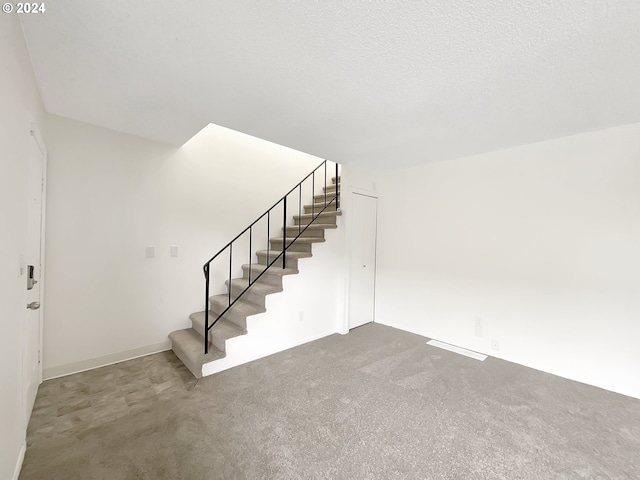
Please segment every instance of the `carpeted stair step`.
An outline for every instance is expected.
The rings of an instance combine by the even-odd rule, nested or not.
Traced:
[[[289,226],[286,228],[287,232],[287,237],[292,238],[296,236],[301,232],[301,237],[309,237],[324,238],[324,232],[326,228],[334,229],[338,226],[334,224],[319,224],[315,222],[306,227],[303,225]]]
[[[296,239],[292,238],[286,238],[287,252],[312,252],[312,243],[318,243],[325,242],[325,238],[311,237],[300,237]],[[271,249],[277,251],[282,251],[285,240],[284,238],[271,238],[270,241]]]
[[[242,300],[263,307],[265,306],[265,299],[267,295],[280,292],[284,289],[280,286],[269,285],[261,282],[256,282],[246,291],[242,297]],[[231,296],[232,300],[241,294],[243,290],[249,286],[248,280],[244,278],[232,279],[231,286]],[[228,286],[229,282],[227,279],[224,283]]]
[[[299,274],[298,269],[293,269],[289,268],[285,269],[281,269],[281,264],[278,266],[274,265],[267,269],[266,265],[258,264],[253,263],[251,267],[247,264],[242,266],[244,278],[249,279],[249,271],[251,271],[251,281],[254,282],[257,277],[262,274],[258,281],[264,283],[280,287],[282,287],[282,277],[285,275]]]
[[[172,343],[172,349],[176,355],[180,359],[196,378],[202,378],[202,365],[219,359],[225,357],[225,353],[217,348],[213,345],[209,344],[209,353],[204,355],[204,338],[192,328],[174,331],[169,336]]]
[[[286,268],[298,269],[298,260],[301,258],[308,258],[313,255],[309,252],[292,252],[287,250],[286,255]],[[282,251],[266,250],[260,250],[256,252],[259,264],[266,265],[268,258],[269,263],[273,263],[278,256],[282,254]],[[273,265],[282,267],[282,257],[280,256]]]
[[[336,184],[336,177],[338,180],[339,183],[341,178],[339,175],[338,177],[334,176],[331,179],[332,183],[335,184]]]
[[[340,184],[332,184],[325,187],[323,187],[323,192],[326,192],[328,196],[329,194],[334,195],[336,194],[336,188],[337,186],[339,190]]]
[[[256,305],[252,303],[248,302],[241,298],[223,315],[225,319],[233,323],[245,331],[247,327],[246,321],[247,317],[265,312],[267,310],[262,306]],[[228,305],[228,294],[221,294],[210,297],[210,311],[214,313],[216,317],[226,309]]]
[[[334,211],[326,212],[326,211],[317,215],[305,214],[298,216],[299,215],[294,216],[294,221],[295,225],[301,224],[304,225],[308,224],[314,221],[314,217],[316,217],[316,222],[326,224],[335,224],[337,219],[336,217],[342,213],[338,211]]]
[[[226,352],[226,340],[235,337],[246,334],[246,328],[242,328],[234,323],[221,317],[209,331],[209,341],[219,350]],[[204,311],[191,314],[190,319],[192,323],[192,328],[195,330],[204,338],[205,326],[205,316]],[[210,325],[215,321],[218,315],[214,312],[210,311],[209,319]]]
[[[324,202],[319,202],[321,203],[316,203],[312,205],[304,205],[304,212],[305,214],[322,212],[324,208],[324,212],[331,211],[336,211],[336,206],[335,202],[329,204],[325,207]]]
[[[336,193],[334,192],[332,193],[327,193],[326,198],[326,200],[327,204],[331,203],[335,204],[336,202]],[[322,204],[324,205],[325,200],[325,196],[324,194],[314,195],[314,203],[318,204]]]

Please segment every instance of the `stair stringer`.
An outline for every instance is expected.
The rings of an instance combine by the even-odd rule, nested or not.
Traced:
[[[226,340],[226,356],[202,365],[202,377],[207,376],[339,332],[344,314],[344,298],[346,271],[344,259],[344,240],[342,220],[339,216],[337,222],[338,228],[325,230],[326,242],[314,244],[312,248],[312,257],[298,260],[298,274],[288,275],[282,277],[283,291],[266,296],[265,301],[266,312],[247,317],[247,334]]]

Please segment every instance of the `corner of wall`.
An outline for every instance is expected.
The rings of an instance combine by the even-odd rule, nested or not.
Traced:
[[[23,464],[27,446],[26,443],[26,439],[25,441],[22,445],[19,452],[17,461],[14,470],[13,476],[13,480],[18,480],[20,475],[22,466]]]

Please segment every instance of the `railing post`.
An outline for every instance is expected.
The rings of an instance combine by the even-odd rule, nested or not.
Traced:
[[[284,213],[282,217],[282,222],[284,234],[282,244],[282,269],[287,268],[287,213],[287,197],[285,194],[284,199]],[[297,220],[300,221],[300,219]]]
[[[301,188],[302,183],[302,181],[299,185],[299,213],[298,217],[300,221],[301,213],[301,200],[302,186]],[[300,235],[301,231],[301,224],[299,220],[298,225],[299,229],[298,230],[298,236]]]
[[[230,253],[229,256],[229,271],[228,292],[228,303],[230,307],[231,305],[231,299],[232,283],[231,279],[232,275],[232,242],[229,246]]]
[[[340,210],[340,203],[339,194],[340,196],[339,189],[339,184],[338,167],[338,163],[336,163],[335,166],[335,170],[336,190],[336,210]]]
[[[270,209],[267,213],[267,245],[266,243],[267,254],[266,267],[268,268],[270,265],[270,213]]]
[[[249,267],[248,282],[250,286],[251,284],[251,280],[252,260],[252,226],[250,226],[249,231]]]
[[[284,231],[283,240],[283,254],[282,252],[283,259],[283,263],[282,268],[285,269],[286,267],[286,250],[287,244],[286,246],[287,238],[286,232],[287,216],[287,198],[286,194],[284,198],[283,221],[283,233]]]
[[[210,264],[209,263],[204,266],[205,282],[205,331],[204,340],[205,346],[204,350],[206,355],[208,352],[208,343],[209,321],[209,287],[210,283],[209,268]]]

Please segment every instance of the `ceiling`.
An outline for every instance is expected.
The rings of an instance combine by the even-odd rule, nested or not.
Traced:
[[[257,0],[111,0],[103,2],[80,0],[57,0],[46,3],[47,13],[20,16],[47,112],[179,146],[210,122],[339,162],[365,163],[372,166],[404,166],[459,157],[562,136],[640,121],[640,2],[633,0],[432,0],[417,1]]]

